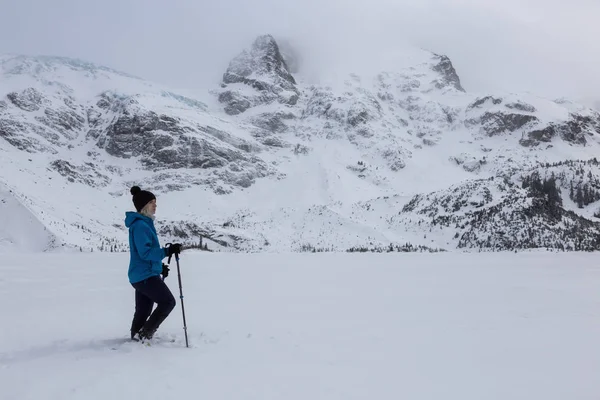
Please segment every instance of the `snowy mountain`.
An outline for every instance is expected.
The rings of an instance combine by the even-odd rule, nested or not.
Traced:
[[[469,93],[448,57],[417,49],[399,49],[354,70],[352,65],[324,65],[319,77],[304,75],[295,50],[286,43],[282,49],[273,37],[265,34],[232,59],[221,81],[210,94],[192,94],[168,88],[101,66],[66,58],[13,56],[0,56],[0,181],[1,209],[0,247],[45,250],[59,246],[84,250],[120,250],[128,248],[123,213],[132,208],[129,188],[135,184],[154,192],[158,198],[157,224],[164,241],[175,240],[195,245],[202,239],[210,249],[242,251],[395,250],[510,250],[538,248],[573,250],[598,249],[600,172],[596,158],[600,145],[600,113],[564,99],[550,100],[529,94]]]

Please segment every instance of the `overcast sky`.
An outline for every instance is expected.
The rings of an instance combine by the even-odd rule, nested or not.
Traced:
[[[42,54],[75,57],[107,65],[145,78],[177,87],[200,88],[214,87],[231,58],[250,44],[256,35],[269,32],[277,38],[287,38],[302,49],[304,58],[317,60],[317,54],[343,55],[360,53],[363,48],[385,52],[399,42],[404,41],[450,56],[467,91],[528,91],[551,97],[565,96],[581,100],[600,100],[600,23],[600,0],[275,0],[0,0],[0,53]]]

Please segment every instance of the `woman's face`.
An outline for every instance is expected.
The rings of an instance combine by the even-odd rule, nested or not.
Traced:
[[[156,212],[157,205],[156,203],[156,199],[154,199],[148,203],[148,206],[149,210],[152,214],[153,216]]]

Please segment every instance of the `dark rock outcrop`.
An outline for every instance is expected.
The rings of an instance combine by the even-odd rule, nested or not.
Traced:
[[[458,91],[465,92],[465,91],[461,84],[460,79],[451,61],[447,56],[443,55],[435,55],[437,63],[431,68],[442,76],[436,81],[436,88],[441,89],[448,87],[452,87]]]
[[[497,105],[501,104],[503,100],[501,98],[497,98],[492,96],[484,96],[486,97],[476,99],[475,101],[470,104],[467,108],[467,110],[471,110],[475,108],[480,108],[489,102],[490,104]]]
[[[587,145],[586,135],[591,135],[600,134],[600,114],[597,115],[585,116],[577,114],[571,114],[568,121],[561,123],[551,123],[546,127],[542,129],[532,131],[527,133],[527,137],[520,140],[520,144],[527,147],[536,146],[543,142],[550,142],[554,137],[558,136],[565,141],[575,145]]]
[[[77,138],[84,126],[85,122],[85,118],[73,110],[66,108],[55,110],[47,107],[44,111],[45,116],[36,116],[35,119],[42,124],[47,126],[60,133],[67,139],[71,140]]]
[[[99,173],[97,166],[89,162],[83,165],[77,166],[65,160],[58,159],[50,163],[50,167],[66,178],[70,182],[79,182],[92,187],[104,187],[112,180],[106,175]]]
[[[2,118],[0,121],[0,136],[19,149],[31,152],[46,152],[57,153],[51,145],[61,145],[61,140],[60,135],[48,128],[34,123],[26,122],[22,122],[16,119]],[[44,140],[40,140],[34,136],[37,136]]]
[[[19,93],[15,92],[8,93],[7,97],[11,102],[13,104],[22,110],[31,112],[39,110],[47,101],[44,97],[43,94],[34,88],[28,88]]]
[[[258,128],[268,133],[283,133],[287,131],[288,127],[285,122],[285,121],[294,119],[296,117],[290,113],[276,112],[278,113],[263,113],[252,119],[252,123]]]
[[[236,115],[240,114],[244,112],[251,107],[252,107],[252,103],[246,97],[239,93],[231,91],[227,91],[221,93],[218,98],[220,102],[225,104],[224,108],[225,112],[229,115]]]
[[[488,136],[493,136],[505,133],[511,133],[516,131],[529,125],[532,125],[540,121],[537,117],[533,115],[512,113],[494,112],[485,112],[481,117],[468,119],[464,122],[467,127],[479,127],[482,132]]]
[[[515,101],[517,102],[508,103],[504,106],[510,109],[514,109],[519,111],[533,113],[537,111],[535,107],[527,103],[519,101]]]
[[[17,120],[5,118],[0,118],[0,137],[19,150],[31,153],[41,152],[56,154],[57,150],[49,143],[59,143],[59,136],[56,134],[38,125],[26,122],[21,122]],[[46,140],[41,140],[30,134],[38,136]]]

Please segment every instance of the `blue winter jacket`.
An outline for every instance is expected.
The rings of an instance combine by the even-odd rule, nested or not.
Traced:
[[[166,248],[161,248],[154,224],[152,219],[136,212],[126,212],[125,224],[129,229],[130,262],[129,266],[128,275],[131,284],[142,281],[150,277],[162,274],[162,261],[166,256]]]

